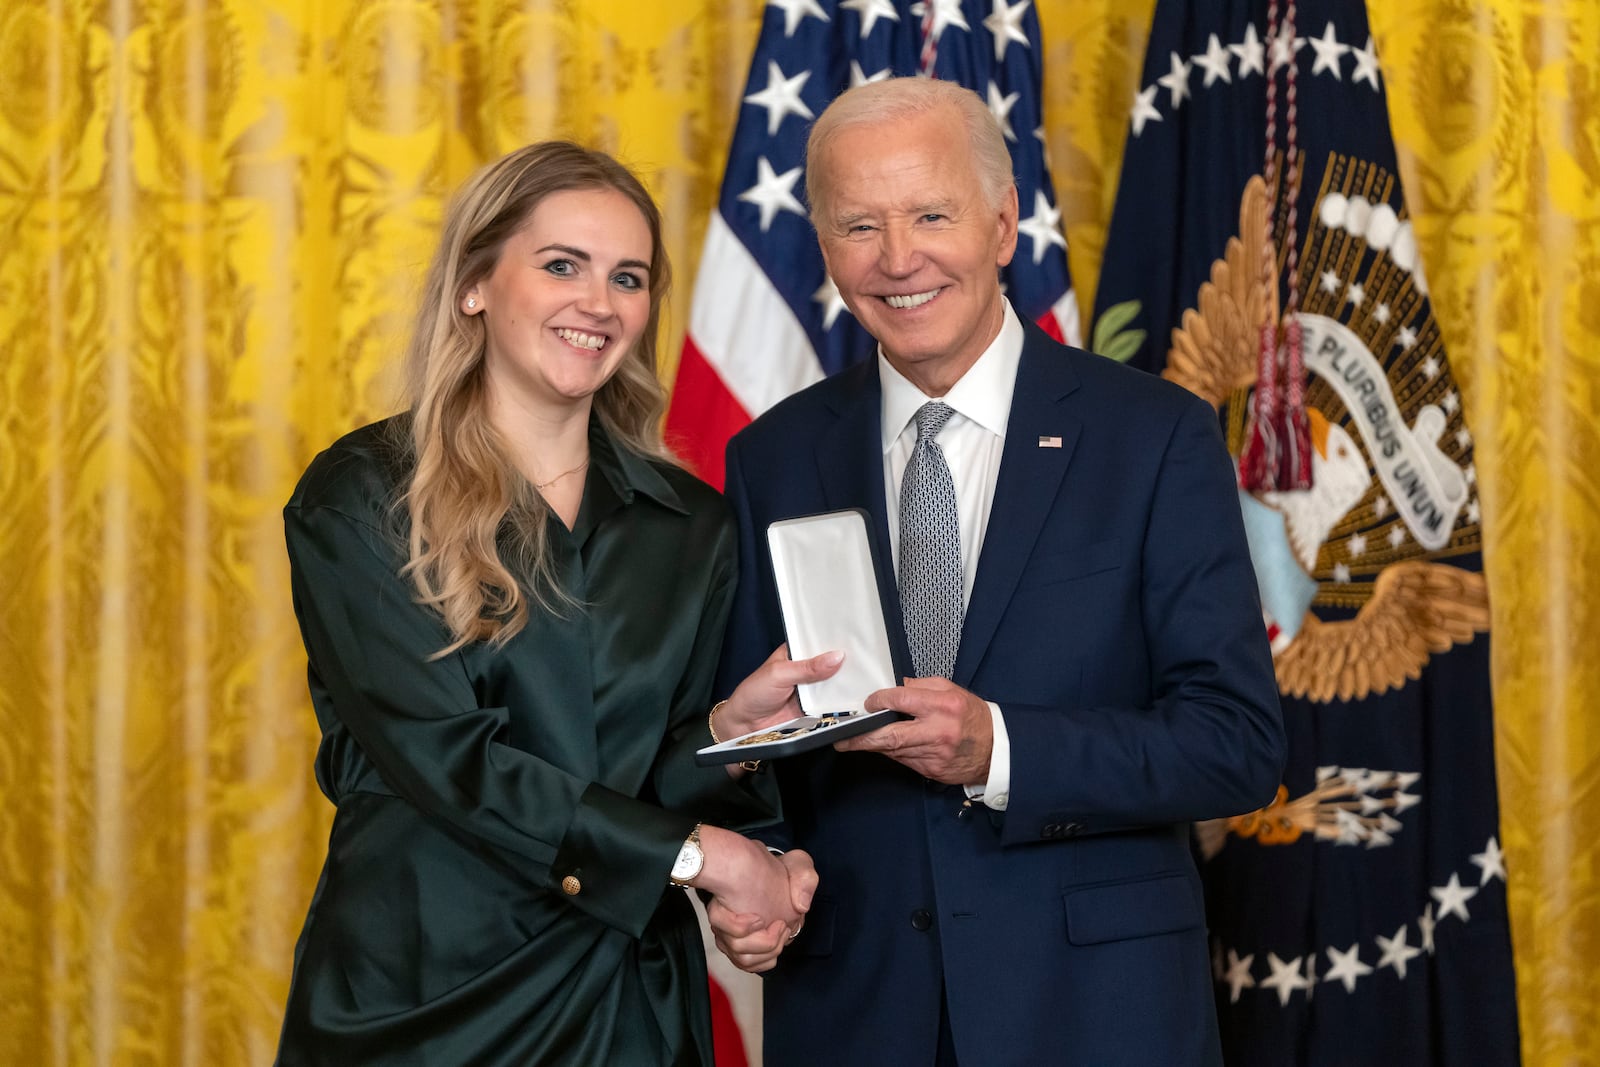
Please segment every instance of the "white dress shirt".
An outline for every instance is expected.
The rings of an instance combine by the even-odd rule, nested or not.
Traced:
[[[970,599],[998,476],[1024,336],[1022,324],[1007,300],[1001,328],[991,345],[943,397],[929,397],[891,366],[879,349],[878,360],[882,394],[881,423],[887,518],[896,576],[899,556],[898,504],[902,477],[916,441],[915,413],[930,399],[941,399],[955,411],[936,439],[951,472],[957,500],[962,568],[963,610]],[[993,744],[988,781],[966,786],[969,797],[982,796],[985,806],[1002,811],[1008,804],[1010,773],[1010,745],[1000,707],[988,701],[993,727]]]

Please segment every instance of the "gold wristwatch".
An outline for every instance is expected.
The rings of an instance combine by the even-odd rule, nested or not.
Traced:
[[[679,886],[687,886],[702,872],[705,856],[701,845],[700,834],[701,824],[697,823],[693,828],[681,847],[670,873],[670,883]]]

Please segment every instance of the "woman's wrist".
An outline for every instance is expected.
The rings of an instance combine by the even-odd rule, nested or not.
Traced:
[[[720,744],[733,737],[738,737],[750,732],[754,727],[738,724],[734,716],[725,711],[730,705],[731,698],[719,701],[712,707],[708,716],[708,730],[714,743]],[[747,760],[725,765],[730,775],[736,778],[740,777],[745,773],[760,770],[761,760]],[[724,713],[723,730],[718,728],[718,712]]]
[[[717,896],[726,894],[729,890],[746,883],[754,869],[753,863],[767,856],[764,848],[758,843],[737,833],[718,827],[703,825],[700,829],[700,844],[705,859],[700,873],[689,885]]]
[[[725,699],[719,701],[712,706],[708,715],[708,728],[714,743],[721,744],[732,736],[739,736],[735,733],[718,730],[718,715],[726,709],[729,701]]]

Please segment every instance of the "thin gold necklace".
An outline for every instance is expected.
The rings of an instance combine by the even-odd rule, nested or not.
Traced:
[[[533,483],[535,490],[542,491],[552,486],[557,482],[567,477],[584,469],[589,463],[589,459],[587,456],[580,464],[555,476],[544,483]]]

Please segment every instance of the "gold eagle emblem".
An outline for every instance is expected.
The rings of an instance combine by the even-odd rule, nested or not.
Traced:
[[[1429,657],[1471,640],[1490,626],[1487,590],[1483,575],[1421,557],[1425,549],[1415,544],[1376,554],[1377,570],[1373,582],[1329,582],[1336,569],[1330,543],[1344,544],[1344,558],[1363,554],[1349,549],[1357,540],[1364,551],[1374,522],[1394,515],[1380,484],[1369,476],[1356,489],[1359,501],[1342,498],[1308,538],[1304,516],[1316,510],[1283,494],[1263,494],[1263,502],[1282,513],[1290,536],[1297,540],[1295,559],[1320,586],[1317,603],[1359,608],[1354,618],[1326,622],[1307,609],[1293,638],[1274,655],[1280,691],[1317,702],[1352,701],[1400,687],[1419,676]],[[1248,182],[1241,198],[1238,235],[1231,239],[1172,336],[1164,377],[1189,389],[1219,409],[1228,407],[1229,446],[1237,455],[1245,397],[1256,382],[1260,327],[1279,316],[1277,289],[1264,257],[1277,255],[1267,236],[1269,194],[1265,181],[1258,175]],[[1312,409],[1315,448],[1334,485],[1330,438],[1347,449],[1358,436],[1335,424],[1331,434],[1321,407],[1336,412],[1342,405],[1329,389],[1325,400]],[[1311,244],[1317,233],[1309,235],[1305,269],[1314,270]]]

